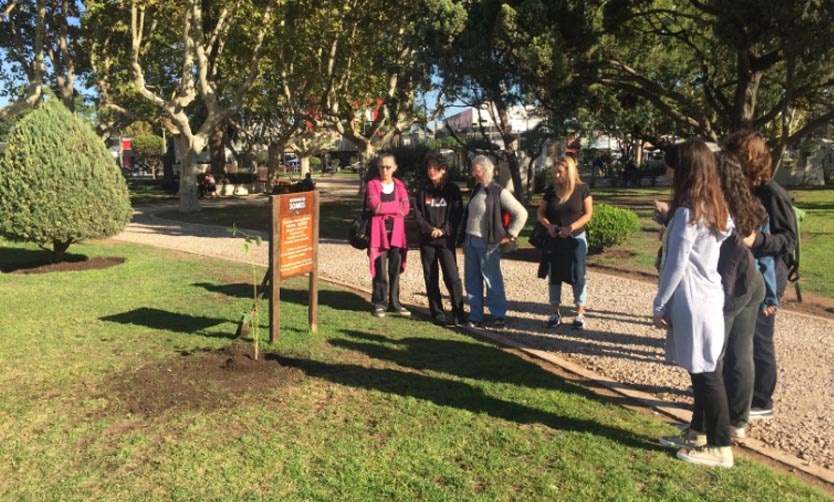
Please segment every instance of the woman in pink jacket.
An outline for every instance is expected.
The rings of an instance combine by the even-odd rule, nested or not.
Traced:
[[[397,168],[394,155],[386,154],[378,158],[379,177],[369,181],[367,189],[368,203],[371,213],[369,257],[372,280],[372,294],[373,316],[384,317],[386,310],[402,316],[411,316],[410,312],[399,303],[399,275],[404,270],[407,247],[405,225],[405,218],[410,209],[407,189],[402,181],[392,176]]]

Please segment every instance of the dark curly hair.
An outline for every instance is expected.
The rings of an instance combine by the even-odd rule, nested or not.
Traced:
[[[443,155],[437,152],[431,152],[425,155],[423,163],[423,175],[427,175],[427,170],[430,165],[433,165],[437,168],[443,171],[443,175],[439,185],[441,186],[445,185],[449,171],[446,159]],[[432,184],[427,178],[427,186]]]
[[[726,200],[730,214],[738,231],[741,236],[748,236],[762,224],[767,218],[767,214],[758,198],[754,196],[750,189],[748,182],[741,165],[736,156],[728,152],[722,152],[717,155],[718,167],[722,190]]]

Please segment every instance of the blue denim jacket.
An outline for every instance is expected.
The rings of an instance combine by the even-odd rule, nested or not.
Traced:
[[[763,311],[769,306],[774,306],[778,309],[780,305],[777,293],[777,285],[775,267],[776,265],[774,256],[768,255],[755,256],[756,260],[756,266],[761,273],[765,282],[766,292],[764,301],[761,307]],[[761,233],[770,234],[769,218],[762,224],[758,230]]]

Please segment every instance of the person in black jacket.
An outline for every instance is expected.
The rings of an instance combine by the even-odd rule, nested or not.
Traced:
[[[762,135],[753,131],[741,130],[730,135],[725,142],[725,149],[736,156],[740,162],[751,189],[761,202],[769,217],[770,232],[755,232],[744,240],[756,257],[773,256],[775,263],[777,300],[783,295],[787,282],[787,262],[797,243],[796,221],[790,196],[784,189],[772,180],[770,152]],[[773,415],[773,396],[777,379],[777,369],[774,343],[775,313],[769,315],[760,309],[756,323],[753,348],[754,352],[755,380],[749,419],[770,419]]]
[[[448,170],[445,160],[441,154],[429,153],[424,160],[425,171],[429,181],[417,192],[415,199],[415,217],[419,232],[420,253],[430,310],[433,319],[438,325],[463,324],[465,320],[463,307],[462,286],[457,266],[455,250],[455,238],[462,219],[463,207],[461,192],[458,186],[447,179]],[[451,317],[444,313],[439,285],[439,272],[438,268],[442,269],[444,281],[450,296],[451,306]]]

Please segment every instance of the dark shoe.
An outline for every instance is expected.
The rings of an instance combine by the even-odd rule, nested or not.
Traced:
[[[383,308],[379,307],[374,307],[372,314],[375,317],[380,318],[385,317],[385,311]]]
[[[773,418],[773,412],[772,408],[751,407],[749,414],[749,420],[768,420]]]
[[[584,329],[585,325],[585,319],[583,314],[581,314],[576,316],[572,324],[572,328],[580,330]]]
[[[506,322],[504,318],[496,318],[492,320],[491,326],[496,329],[502,329],[506,327]]]
[[[548,319],[546,324],[547,328],[553,328],[561,324],[561,316],[558,314],[552,314],[549,319]]]
[[[482,321],[478,321],[468,320],[465,324],[466,328],[477,329],[483,329],[484,325]]]
[[[447,316],[443,313],[437,313],[432,315],[432,319],[435,324],[441,326],[445,326],[448,324],[447,321]]]
[[[454,315],[454,324],[457,326],[462,326],[466,324],[466,320],[467,320],[465,315]]]
[[[661,445],[677,449],[684,448],[694,448],[706,446],[707,442],[707,437],[705,433],[701,433],[694,431],[688,426],[679,433],[681,434],[661,437],[659,441]]]

